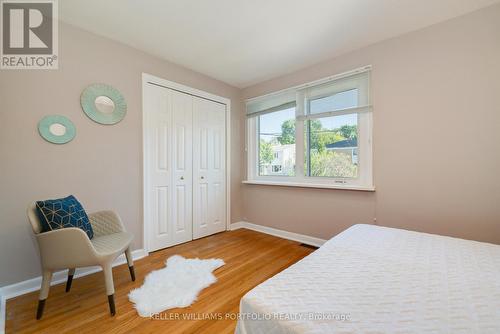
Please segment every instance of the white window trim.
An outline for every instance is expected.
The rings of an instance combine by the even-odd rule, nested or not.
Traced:
[[[371,70],[371,66],[365,67],[306,84],[282,91],[290,94],[289,90],[296,90],[296,147],[295,176],[287,176],[271,175],[263,176],[259,175],[258,140],[258,116],[247,118],[247,179],[242,183],[251,184],[315,188],[339,189],[369,191],[374,191],[373,176],[372,131],[372,106],[369,104],[338,111],[335,115],[358,113],[358,162],[360,167],[358,177],[354,179],[347,178],[309,177],[305,175],[304,164],[304,123],[308,119],[333,116],[332,111],[319,114],[306,115],[304,108],[305,88],[334,81]],[[365,100],[370,102],[370,88],[369,83],[365,90],[368,95]],[[253,101],[280,93],[278,92],[248,100]]]
[[[258,180],[245,180],[241,182],[244,184],[262,185],[290,187],[305,188],[335,189],[344,190],[364,191],[371,192],[375,191],[375,187],[363,186],[346,185],[326,184],[307,183],[295,182],[266,181]]]

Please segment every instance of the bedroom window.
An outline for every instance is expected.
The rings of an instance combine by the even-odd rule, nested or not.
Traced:
[[[369,91],[370,67],[365,67],[347,73],[264,96],[247,100],[247,117],[248,137],[247,141],[248,163],[248,179],[246,183],[309,187],[339,188],[365,190],[374,190],[372,179],[372,110]]]

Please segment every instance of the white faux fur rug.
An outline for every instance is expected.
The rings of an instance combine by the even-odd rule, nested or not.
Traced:
[[[197,298],[199,292],[217,281],[217,280],[211,272],[225,264],[222,259],[211,259],[205,260],[197,259],[186,259],[178,255],[173,255],[166,262],[166,267],[162,269],[153,271],[147,275],[142,286],[131,291],[128,296],[130,301],[134,303],[139,315],[143,317],[149,317],[154,314],[173,308],[180,307],[186,307],[192,304]]]

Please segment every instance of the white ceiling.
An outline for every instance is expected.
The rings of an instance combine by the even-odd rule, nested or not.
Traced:
[[[142,0],[64,0],[59,2],[61,19],[68,23],[127,44],[144,51],[241,88],[285,74],[373,43],[440,22],[495,3],[500,0]]]

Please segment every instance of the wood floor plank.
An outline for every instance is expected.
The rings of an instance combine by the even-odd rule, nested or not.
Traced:
[[[135,262],[136,282],[131,282],[127,265],[122,265],[113,269],[117,313],[115,317],[110,317],[102,272],[75,279],[70,292],[65,294],[65,285],[61,284],[51,287],[43,318],[37,321],[35,317],[38,294],[34,292],[8,300],[6,311],[6,333],[131,333],[234,333],[240,298],[247,292],[257,285],[313,252],[313,248],[303,246],[295,242],[244,229],[225,232],[152,253],[147,257]],[[146,275],[150,272],[164,267],[166,259],[176,253],[187,258],[221,258],[227,264],[214,272],[218,282],[201,292],[197,301],[189,307],[162,312],[155,318],[143,318],[138,316],[127,296],[130,290],[141,286]]]

